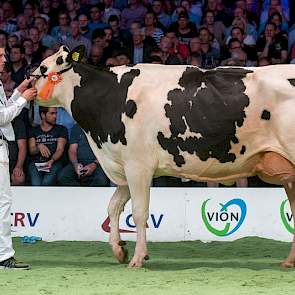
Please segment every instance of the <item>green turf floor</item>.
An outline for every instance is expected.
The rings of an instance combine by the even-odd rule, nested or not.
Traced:
[[[149,251],[150,259],[143,269],[127,269],[125,265],[117,264],[107,243],[93,242],[57,242],[51,243],[39,242],[35,244],[21,244],[20,239],[13,239],[18,259],[31,263],[32,269],[28,271],[0,271],[0,294],[6,295],[63,294],[79,294],[83,295],[94,294],[142,295],[172,294],[237,295],[248,294],[295,295],[295,270],[286,270],[279,268],[279,263],[288,253],[291,244],[256,238],[245,238],[234,242],[214,242],[205,244],[200,242],[162,243],[149,243]],[[133,251],[134,243],[129,242],[128,247]]]

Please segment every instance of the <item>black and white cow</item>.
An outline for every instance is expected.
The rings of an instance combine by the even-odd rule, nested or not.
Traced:
[[[39,92],[39,104],[47,106],[63,106],[68,111],[84,130],[90,144],[102,167],[111,180],[118,185],[108,208],[111,226],[110,243],[117,259],[121,262],[126,261],[126,254],[119,233],[119,216],[131,196],[133,216],[137,231],[137,241],[134,255],[128,266],[140,267],[147,256],[146,235],[145,225],[148,217],[150,184],[153,177],[168,175],[187,178],[198,181],[216,181],[223,182],[256,175],[269,182],[284,185],[291,205],[293,216],[295,216],[295,118],[295,65],[280,65],[257,68],[218,68],[206,71],[192,66],[170,66],[142,64],[109,68],[98,68],[79,63],[82,52],[81,46],[72,52],[62,46],[58,52],[44,60],[34,74],[38,79],[36,85]],[[295,242],[293,242],[291,252],[282,265],[288,267],[295,267]]]

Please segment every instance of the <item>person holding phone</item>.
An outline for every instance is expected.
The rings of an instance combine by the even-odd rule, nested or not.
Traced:
[[[71,131],[69,143],[69,151],[68,153],[71,163],[64,167],[60,173],[58,179],[59,184],[65,186],[109,186],[109,180],[102,169],[98,162],[89,145],[86,137],[84,133],[80,127],[76,123]]]

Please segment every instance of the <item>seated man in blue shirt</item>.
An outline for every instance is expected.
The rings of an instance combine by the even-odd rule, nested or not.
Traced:
[[[67,141],[68,133],[66,127],[56,124],[57,108],[53,107],[43,107],[39,106],[39,111],[41,119],[41,124],[35,127],[30,129],[29,136],[29,150],[31,157],[31,162],[28,169],[28,174],[30,175],[32,186],[51,186],[56,184],[57,176],[58,172],[62,169],[62,163],[61,159],[63,155]]]
[[[88,143],[87,139],[81,128],[76,124],[71,131],[69,145],[69,158],[71,163],[64,167],[60,173],[58,179],[59,184],[65,186],[109,186],[109,180],[100,166]]]

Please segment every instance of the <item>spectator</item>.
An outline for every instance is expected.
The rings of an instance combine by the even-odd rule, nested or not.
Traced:
[[[241,49],[236,49],[238,50],[233,51],[231,55],[231,57],[232,59],[237,61],[236,66],[248,66],[247,54]]]
[[[69,25],[69,19],[68,15],[65,11],[61,11],[58,16],[58,21],[59,25],[54,27],[53,28],[51,32],[51,36],[55,38],[59,43],[61,43],[69,37],[71,36],[71,33]]]
[[[200,39],[199,37],[195,37],[191,39],[189,45],[190,54],[192,54],[192,53],[201,55],[202,54],[201,43]]]
[[[5,24],[2,28],[5,32],[9,34],[14,33],[17,29],[17,21],[15,17],[15,11],[13,6],[11,2],[9,1],[4,1],[2,5],[3,13],[3,20]]]
[[[256,46],[256,42],[253,37],[254,36],[248,35],[245,32],[245,31],[242,26],[238,26],[238,25],[232,27],[230,36],[227,38],[226,43],[227,45],[231,38],[238,38],[243,44],[244,45],[255,47]]]
[[[12,72],[11,77],[17,86],[23,81],[25,77],[26,63],[24,56],[24,48],[20,45],[16,45],[11,48],[10,55],[10,60]]]
[[[254,5],[253,6],[254,1],[252,0],[246,0],[248,1],[242,0],[237,0],[235,4],[237,8],[239,8],[245,11],[246,17],[248,19],[249,23],[253,25],[257,28],[259,24],[259,19],[257,14],[258,10],[258,8],[257,6],[254,10],[252,9]]]
[[[45,50],[45,48],[42,44],[41,42],[39,29],[36,27],[31,27],[29,30],[29,38],[32,40],[33,44],[33,51],[34,49],[33,56],[38,60],[42,60],[42,54]]]
[[[10,51],[13,46],[17,45],[21,44],[20,43],[16,35],[12,34],[8,36],[7,43],[7,50]]]
[[[119,18],[121,17],[121,13],[119,9],[115,8],[114,7],[114,1],[112,0],[103,0],[103,2],[105,5],[105,7],[103,17],[103,21],[108,24],[110,16],[115,15]]]
[[[157,23],[156,15],[152,12],[147,12],[144,19],[144,26],[143,30],[145,34],[145,36],[149,36],[153,38],[155,41],[157,45],[159,45],[161,39],[164,35],[163,31],[160,28],[156,27]]]
[[[199,53],[195,52],[193,53],[192,53],[188,56],[187,60],[187,64],[190,65],[201,67],[202,65],[202,57]]]
[[[70,25],[71,29],[71,36],[64,40],[62,44],[66,45],[70,50],[71,50],[80,45],[84,45],[86,49],[86,53],[88,57],[89,56],[91,49],[91,44],[90,40],[84,37],[80,34],[79,27],[79,22],[75,20],[73,22],[72,20]]]
[[[103,16],[103,9],[102,5],[97,4],[97,5],[92,6],[90,10],[90,15],[91,21],[90,19],[89,26],[90,30],[93,31],[96,29],[103,29],[108,26],[107,25],[103,20],[102,18]]]
[[[36,8],[34,4],[28,1],[27,1],[24,7],[24,14],[26,21],[27,24],[30,28],[33,24],[35,15],[36,15]]]
[[[201,19],[200,15],[198,14],[194,14],[192,5],[192,1],[188,0],[181,0],[179,5],[185,8],[187,12],[189,17],[189,21],[197,25],[200,25]]]
[[[145,14],[147,13],[147,9],[141,4],[140,0],[129,0],[128,2],[129,6],[128,7],[123,9],[121,16],[121,23],[122,29],[129,29],[133,21],[143,22]]]
[[[209,30],[214,36],[216,38],[215,43],[217,43],[217,45],[212,47],[218,48],[217,49],[224,45],[225,30],[225,26],[224,25],[221,21],[215,21],[214,16],[214,12],[210,10],[207,10],[204,14],[203,26],[207,27]]]
[[[130,57],[127,51],[122,49],[120,50],[118,50],[114,55],[114,56],[116,59],[119,66],[122,65],[129,65],[130,63]]]
[[[19,116],[13,120],[12,125],[14,130],[15,136],[15,141],[8,141],[9,155],[9,169],[11,177],[11,185],[25,185],[25,165],[27,153],[27,137],[25,125],[23,121]]]
[[[202,27],[199,31],[199,38],[201,43],[202,57],[202,67],[208,69],[216,67],[219,63],[219,59],[220,55],[219,51],[211,46],[212,36],[210,32],[206,27]]]
[[[111,57],[107,59],[106,62],[106,66],[113,67],[113,66],[117,66],[119,65],[118,61],[115,57]]]
[[[108,41],[106,38],[106,33],[105,35],[104,29],[95,29],[92,34],[92,43],[97,45],[103,48],[103,54],[102,61],[105,62],[107,58],[111,57],[114,51],[114,50],[118,49],[119,45],[118,43]]]
[[[6,63],[1,74],[1,81],[3,85],[4,90],[7,98],[9,98],[12,94],[15,88],[16,88],[16,84],[12,79],[11,77],[12,73],[11,67]]]
[[[162,52],[162,54],[161,55],[163,64],[171,65],[174,64],[181,64],[181,62],[175,54],[171,52],[172,47],[172,43],[170,39],[168,37],[164,36],[161,40],[160,42],[160,46],[159,46]]]
[[[265,0],[263,4],[263,6],[260,18],[260,24],[258,32],[260,36],[260,34],[262,34],[265,29],[267,22],[269,22],[269,18],[274,12],[278,12],[281,15],[282,19],[282,25],[281,29],[285,31],[289,30],[288,29],[288,23],[290,15],[289,6],[289,1],[287,0],[281,0],[283,1],[277,0]]]
[[[31,156],[31,162],[29,165],[28,172],[33,186],[46,186],[55,185],[57,180],[57,175],[62,167],[61,158],[63,154],[67,140],[67,130],[64,126],[56,125],[57,109],[53,107],[48,108],[44,107],[39,107],[39,112],[41,119],[41,124],[35,127],[31,128],[29,136],[29,152]],[[37,167],[38,163],[43,163],[42,169]]]
[[[25,15],[23,14],[19,14],[17,17],[17,31],[13,34],[17,36],[19,41],[22,42],[24,39],[28,38],[29,34],[28,26]]]
[[[273,23],[268,23],[266,26],[263,36],[258,39],[257,44],[257,50],[259,58],[265,57],[271,59],[272,63],[272,64],[285,63],[287,62],[288,54],[288,40],[284,36],[280,34],[276,34],[276,25]]]
[[[88,64],[90,64],[94,66],[100,66],[104,64],[104,51],[103,47],[98,44],[94,44],[91,48],[90,56],[89,56],[88,60]]]
[[[189,54],[189,48],[188,44],[187,44],[180,42],[176,35],[177,34],[173,31],[168,30],[165,36],[169,38],[171,42],[172,46],[171,51],[172,54],[176,54],[179,59],[183,61],[184,59],[185,61]],[[191,41],[193,39],[192,37]]]
[[[243,28],[245,32],[246,35],[251,35],[254,39],[256,42],[257,38],[257,34],[256,27],[250,23],[248,21],[245,11],[240,8],[237,7],[234,11],[234,18],[231,26],[229,26],[225,32],[225,38],[227,39],[229,36],[233,26],[240,26],[235,22],[242,20],[243,24]]]
[[[39,16],[35,18],[34,25],[39,31],[41,43],[44,47],[51,48],[56,46],[58,42],[57,41],[55,38],[48,34],[48,23],[46,19],[46,18]]]
[[[154,0],[152,4],[152,9],[156,16],[158,20],[166,29],[170,26],[171,22],[171,17],[167,14],[165,13],[163,8],[163,4],[162,0]]]
[[[43,60],[39,57],[34,55],[34,45],[32,40],[30,39],[26,39],[23,41],[24,53],[24,57],[27,65],[37,64],[41,63],[41,60]]]
[[[58,181],[60,185],[67,186],[109,186],[109,181],[99,164],[89,145],[85,135],[81,128],[77,125],[75,125],[72,130],[70,137],[70,142],[68,154],[70,159],[71,163],[65,166],[58,177]]]
[[[86,14],[82,14],[78,16],[79,25],[79,29],[81,36],[82,36],[90,40],[91,40],[91,33],[92,33],[89,28],[89,20],[87,15]]]
[[[79,8],[79,0],[67,0],[65,1],[66,3],[66,8],[70,21],[72,21],[76,19],[77,19],[78,16],[77,11]]]
[[[153,46],[149,46],[151,45],[145,40],[145,35],[142,29],[138,29],[133,32],[132,39],[132,43],[130,47],[129,48],[131,60],[131,63],[135,64],[148,62],[151,50],[152,50]]]
[[[240,41],[240,45],[243,50],[247,55],[247,59],[249,60],[249,64],[246,65],[249,66],[255,66],[257,62],[258,57],[257,56],[256,48],[254,47],[256,44],[254,40],[253,40],[251,36],[246,36],[244,30],[239,27],[233,27],[231,34],[231,39],[237,39]]]
[[[6,32],[2,30],[0,30],[0,48],[4,48],[5,50],[6,51],[7,51],[8,43],[7,38],[8,36]]]
[[[190,39],[196,36],[197,35],[197,31],[196,27],[193,23],[189,22],[187,13],[185,12],[183,13],[179,13],[178,15],[178,19],[176,23],[172,23],[171,27],[170,25],[170,30],[173,30],[176,34],[177,37],[182,43],[189,44]]]
[[[108,20],[109,27],[112,29],[112,34],[113,32],[112,39],[113,41],[121,45],[122,46],[127,44],[128,34],[126,30],[121,29],[119,19],[117,15],[111,15]]]

